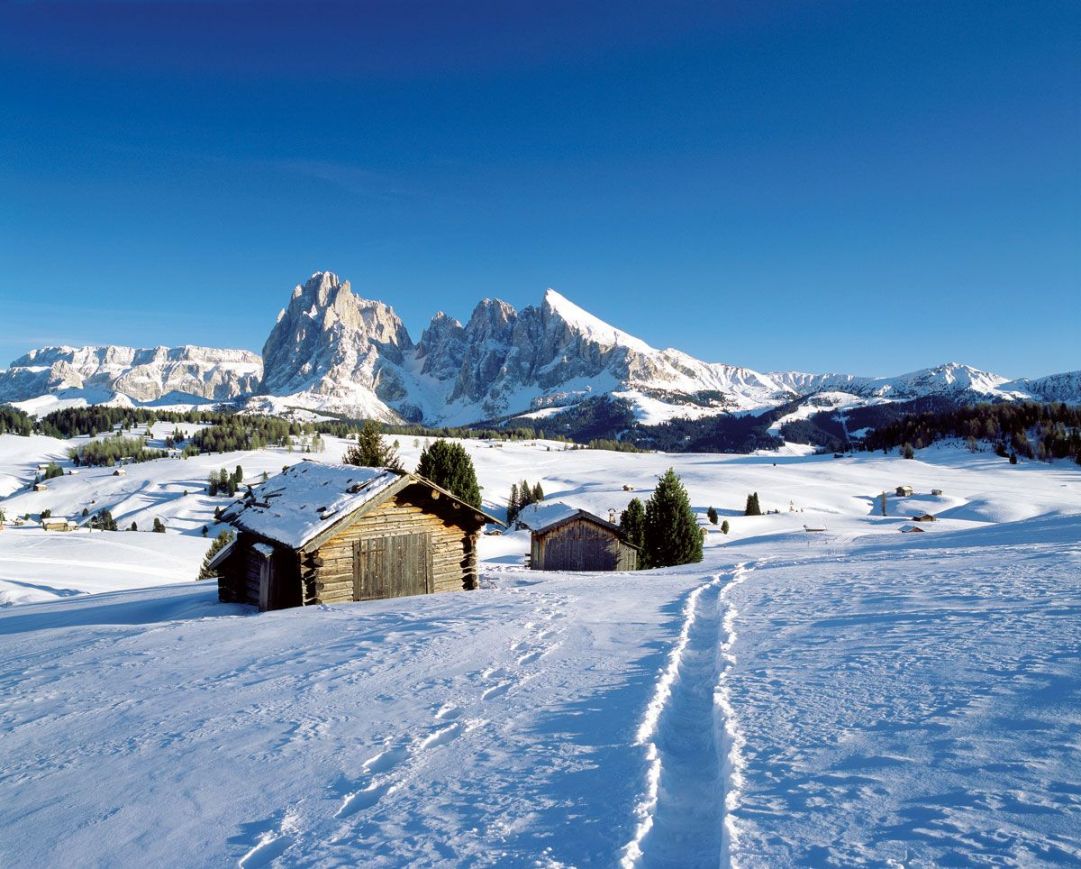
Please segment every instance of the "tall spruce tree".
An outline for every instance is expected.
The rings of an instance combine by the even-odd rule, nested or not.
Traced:
[[[707,511],[707,518],[710,523],[716,525],[719,521],[717,512],[713,506],[710,506]]]
[[[620,514],[620,527],[630,543],[638,547],[640,551],[639,567],[643,568],[648,566],[645,561],[644,542],[645,516],[645,507],[640,499],[634,498],[630,502],[625,510]]]
[[[514,522],[521,508],[519,491],[517,483],[512,483],[510,494],[508,498],[507,515],[507,520],[508,524]]]
[[[479,508],[481,504],[481,494],[474,466],[463,445],[439,439],[421,453],[417,469],[417,473],[449,491],[467,503]]]
[[[760,516],[762,513],[757,492],[748,495],[745,510],[745,515],[750,516]]]
[[[384,442],[378,423],[373,420],[367,420],[357,436],[357,444],[350,446],[342,458],[342,463],[370,467],[381,467],[398,471],[402,469],[399,457],[393,447],[387,446]]]
[[[644,550],[649,567],[662,567],[702,561],[702,536],[685,488],[671,467],[662,477],[645,507],[644,538]]]

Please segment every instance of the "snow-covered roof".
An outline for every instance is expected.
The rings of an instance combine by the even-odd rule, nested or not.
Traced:
[[[604,519],[584,509],[574,507],[562,501],[536,503],[522,509],[518,515],[517,520],[520,524],[535,532],[541,532],[578,516],[586,517],[605,526],[618,530],[618,527]]]
[[[531,530],[538,531],[569,519],[578,513],[579,509],[559,501],[552,502],[539,502],[523,508],[517,515],[517,522]]]
[[[401,478],[401,473],[386,469],[303,461],[253,488],[254,499],[236,503],[224,513],[223,518],[242,529],[298,550],[337,521],[383,493]]]

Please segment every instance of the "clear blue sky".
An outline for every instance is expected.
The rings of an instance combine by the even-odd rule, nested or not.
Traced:
[[[481,296],[500,296],[518,307],[538,302],[547,285],[656,346],[676,346],[700,357],[754,367],[892,374],[952,359],[1020,377],[1081,368],[1081,2],[656,2],[384,2],[378,3],[46,2],[0,4],[0,363],[42,343],[203,344],[260,348],[292,286],[318,268],[340,272],[361,294],[391,302],[416,338],[436,309],[464,319]]]

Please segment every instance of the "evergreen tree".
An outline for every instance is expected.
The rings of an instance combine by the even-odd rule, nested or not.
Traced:
[[[533,503],[538,503],[544,500],[544,492],[540,481],[538,481],[533,488],[532,495]]]
[[[224,548],[232,542],[233,536],[229,531],[222,531],[215,539],[212,543],[205,556],[198,577],[199,580],[217,577],[217,573],[211,570],[209,566],[214,557]]]
[[[158,533],[165,533],[166,529],[160,518],[155,517],[153,525],[153,532]]]
[[[645,507],[644,548],[648,565],[652,567],[662,567],[702,561],[702,536],[685,488],[671,467],[662,477]]]
[[[513,523],[520,511],[521,507],[519,500],[519,492],[517,483],[512,483],[510,494],[508,499],[507,514],[507,518],[508,524]]]
[[[745,515],[750,516],[760,516],[762,513],[757,492],[748,495],[745,510]]]
[[[342,463],[370,467],[381,467],[398,471],[402,470],[400,460],[395,449],[384,444],[382,435],[378,424],[372,420],[367,420],[357,436],[357,444],[349,447],[342,459]]]
[[[430,447],[422,452],[417,469],[417,473],[477,508],[481,507],[481,495],[473,463],[462,444],[440,440],[435,441]]]
[[[726,535],[730,532],[730,526],[727,519],[722,521],[720,528],[721,532]]]
[[[634,497],[620,516],[620,527],[630,543],[638,547],[640,552],[639,567],[642,568],[646,567],[644,546],[645,508],[640,499]]]
[[[133,520],[128,530],[133,532],[137,532],[138,530],[137,523]]]
[[[710,506],[707,511],[707,517],[709,522],[715,525],[719,523],[718,515],[714,507]]]
[[[116,522],[111,513],[108,509],[102,508],[89,520],[89,526],[94,529],[109,531],[117,531],[118,527]]]
[[[216,522],[222,521],[223,510],[220,506],[216,506],[214,512],[214,518]]]
[[[84,507],[81,514],[82,517],[85,518],[89,516],[89,511],[88,507]]]
[[[244,476],[242,467],[238,464],[234,472],[233,477],[234,482],[239,485],[243,482],[243,478]]]
[[[914,450],[911,444],[906,442],[902,448],[902,457],[905,459],[914,459],[915,455]]]

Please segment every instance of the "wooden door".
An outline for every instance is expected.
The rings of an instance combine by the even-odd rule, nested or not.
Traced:
[[[366,537],[354,542],[353,585],[353,600],[367,600],[423,594],[432,591],[431,545],[429,533],[404,534]]]

